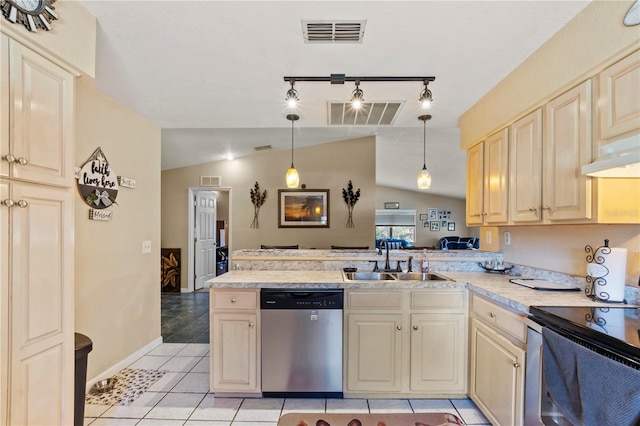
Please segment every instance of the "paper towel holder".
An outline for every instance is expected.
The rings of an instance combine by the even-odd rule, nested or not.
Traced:
[[[592,246],[588,245],[585,246],[585,252],[588,254],[586,258],[587,262],[587,271],[585,291],[586,296],[592,299],[607,302],[622,302],[627,303],[625,299],[619,300],[611,300],[612,296],[611,292],[616,292],[613,288],[609,291],[605,291],[603,287],[607,286],[607,277],[611,272],[609,268],[605,263],[607,256],[612,253],[612,249],[609,245],[609,239],[604,239],[604,245],[594,250]]]

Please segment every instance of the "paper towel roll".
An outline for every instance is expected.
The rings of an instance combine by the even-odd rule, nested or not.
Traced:
[[[626,275],[627,248],[608,248],[604,251],[610,250],[610,253],[604,253],[600,248],[595,255],[603,257],[604,261],[601,265],[593,264],[588,264],[588,273],[595,278],[602,278],[602,280],[596,280],[595,291],[596,298],[613,302],[622,302],[624,298]],[[602,268],[603,265],[606,269]]]

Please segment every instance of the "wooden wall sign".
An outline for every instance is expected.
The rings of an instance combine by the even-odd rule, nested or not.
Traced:
[[[89,218],[90,220],[101,221],[109,221],[112,219],[113,213],[112,211],[104,211],[100,210],[90,209],[89,212]]]
[[[89,159],[81,168],[78,174],[78,189],[85,202],[91,207],[95,209],[104,209],[114,204],[118,193],[118,180],[116,174],[111,168],[105,156],[99,146],[94,152]]]
[[[118,182],[120,186],[121,187],[125,188],[134,189],[136,188],[136,181],[133,179],[122,176],[118,176]]]

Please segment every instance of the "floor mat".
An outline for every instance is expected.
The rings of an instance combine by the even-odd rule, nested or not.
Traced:
[[[113,405],[129,405],[149,388],[154,383],[162,377],[163,377],[166,371],[138,369],[124,369],[112,377],[115,379],[114,386],[111,390],[102,392],[97,391],[93,389],[86,394],[85,401],[88,404]]]
[[[464,425],[463,421],[455,415],[448,413],[383,414],[340,414],[306,413],[290,413],[281,417],[278,422],[278,426],[406,426],[453,426]]]

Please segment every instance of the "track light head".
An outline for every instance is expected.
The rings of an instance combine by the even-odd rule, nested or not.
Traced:
[[[433,101],[433,97],[432,93],[428,88],[428,80],[424,80],[424,88],[419,97],[419,101],[421,102],[423,110],[424,109],[430,108],[431,104]]]
[[[285,99],[289,108],[294,108],[296,107],[299,100],[298,93],[294,88],[295,80],[291,80],[291,88],[287,91]]]
[[[352,93],[351,99],[352,107],[355,109],[360,109],[362,106],[363,101],[364,103],[364,97],[363,92],[359,87],[360,82],[358,80],[354,83],[356,84],[356,88]]]

